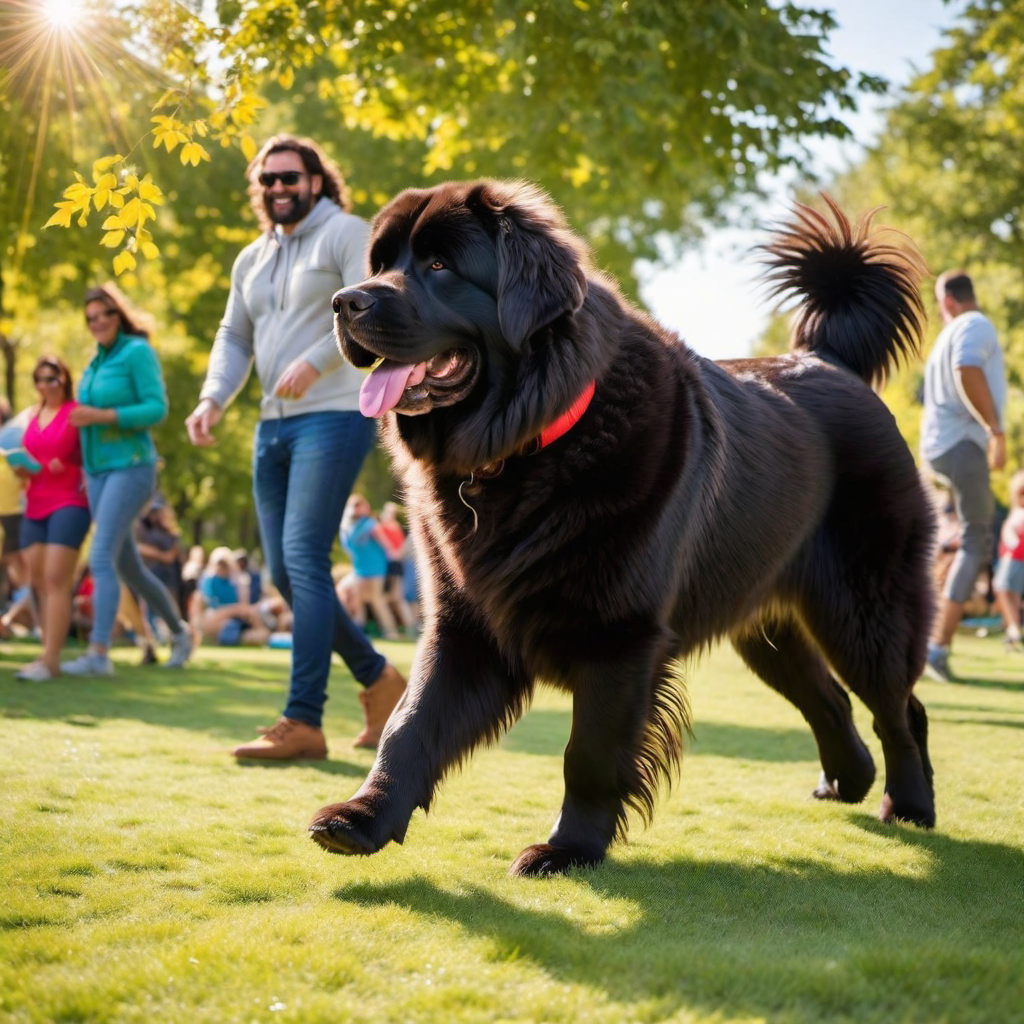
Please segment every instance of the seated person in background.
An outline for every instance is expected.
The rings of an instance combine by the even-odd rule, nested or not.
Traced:
[[[1005,643],[1008,649],[1017,652],[1021,651],[1022,627],[1022,596],[1024,592],[1024,469],[1014,475],[1010,483],[1010,509],[1001,529],[999,539],[999,559],[993,582],[993,589],[997,606],[1003,618],[1006,632]]]
[[[270,633],[261,618],[259,608],[248,601],[248,594],[240,595],[237,580],[238,571],[231,550],[226,547],[217,547],[211,554],[207,571],[201,579],[195,596],[193,625],[207,641],[223,646],[260,646],[266,643]]]
[[[239,572],[237,583],[241,595],[248,595],[249,603],[255,605],[259,603],[263,595],[262,581],[259,566],[253,563],[248,552],[243,548],[239,548],[232,553]]]

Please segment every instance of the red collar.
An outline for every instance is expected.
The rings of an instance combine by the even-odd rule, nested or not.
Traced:
[[[570,430],[582,417],[586,411],[591,401],[595,391],[595,381],[591,380],[576,399],[566,411],[540,433],[536,450],[540,450],[554,442]]]
[[[595,381],[591,380],[566,411],[536,436],[521,446],[516,455],[527,455],[534,454],[566,434],[583,416],[589,406],[595,392]],[[505,465],[505,458],[476,469],[470,476],[469,481],[493,478],[501,474]]]

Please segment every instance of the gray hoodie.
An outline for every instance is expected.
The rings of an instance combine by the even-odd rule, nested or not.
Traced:
[[[364,376],[344,360],[334,338],[331,299],[337,289],[363,281],[366,276],[366,251],[369,229],[366,222],[341,210],[334,202],[321,198],[289,236],[280,231],[266,232],[240,252],[233,267],[227,307],[214,341],[200,398],[211,398],[224,409],[246,382],[254,361],[262,390],[261,419],[287,417],[313,412],[358,410],[358,392]],[[301,356],[322,373],[301,399],[281,399],[274,396],[274,386],[288,365]]]

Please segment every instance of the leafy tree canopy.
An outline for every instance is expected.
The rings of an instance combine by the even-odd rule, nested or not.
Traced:
[[[825,48],[835,21],[827,11],[744,0],[462,0],[309,0],[0,0],[0,351],[5,355],[8,394],[31,364],[17,352],[60,351],[79,370],[92,352],[76,309],[85,285],[119,272],[122,286],[155,314],[173,410],[159,442],[167,460],[163,486],[178,508],[200,519],[218,509],[227,512],[226,530],[240,529],[248,503],[248,451],[254,403],[239,401],[221,430],[221,447],[200,453],[183,445],[180,422],[192,405],[226,293],[231,260],[256,231],[245,197],[244,167],[264,138],[277,130],[315,136],[338,161],[351,184],[357,212],[370,216],[399,189],[458,176],[529,177],[551,191],[575,227],[591,238],[601,264],[630,286],[634,259],[662,255],[654,235],[684,243],[726,204],[757,189],[762,175],[804,161],[803,140],[813,135],[848,135],[841,119],[862,90],[880,91],[883,82],[834,65]],[[368,489],[387,486],[378,465]]]
[[[385,178],[406,185],[457,175],[527,176],[549,187],[601,249],[656,256],[651,240],[656,231],[686,238],[700,216],[715,215],[729,198],[757,188],[759,175],[802,160],[800,141],[810,135],[849,134],[838,115],[853,108],[858,89],[882,89],[880,80],[833,66],[823,49],[833,16],[787,3],[774,7],[745,0],[706,0],[698,5],[667,0],[471,0],[453,6],[448,0],[321,0],[304,4],[277,0],[220,0],[213,15],[196,0],[124,0],[88,31],[89,10],[63,46],[108,61],[122,82],[148,65],[153,143],[178,152],[184,164],[208,162],[210,143],[237,144],[251,157],[257,120],[268,94],[287,92],[310,77],[328,114],[317,135],[347,149],[354,134],[403,145],[403,161]],[[25,59],[7,75],[6,91],[36,104],[46,99],[46,81],[33,80]],[[352,168],[366,188],[364,205],[375,209],[383,197],[378,164]],[[133,236],[130,222],[119,270],[151,240]],[[71,196],[58,224],[81,211],[89,198],[81,188]],[[3,0],[5,8],[24,9],[24,0]],[[110,191],[86,176],[85,187]],[[102,173],[119,171],[115,160]],[[23,37],[21,53],[34,44]]]

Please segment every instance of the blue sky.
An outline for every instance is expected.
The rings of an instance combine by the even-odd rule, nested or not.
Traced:
[[[760,293],[757,266],[746,252],[765,235],[750,229],[724,229],[713,232],[699,250],[687,254],[678,265],[642,277],[641,293],[645,303],[660,322],[678,331],[690,346],[713,359],[746,356],[772,312]],[[928,67],[928,55],[941,43],[943,30],[954,24],[964,0],[827,0],[814,6],[833,10],[839,23],[830,40],[829,51],[836,61],[852,69],[884,75],[896,87],[908,81],[914,70]],[[857,141],[841,145],[832,141],[814,145],[819,175],[855,160],[860,145],[873,139],[880,126],[878,111],[886,98],[867,97],[856,115],[847,118]],[[767,225],[779,220],[786,212],[786,187],[779,181],[775,195],[758,211],[757,222]]]

